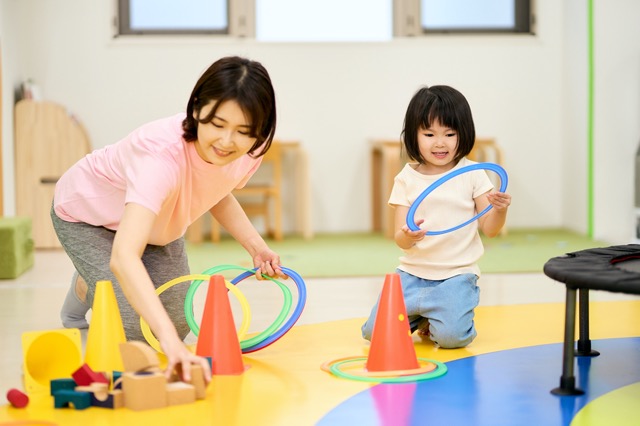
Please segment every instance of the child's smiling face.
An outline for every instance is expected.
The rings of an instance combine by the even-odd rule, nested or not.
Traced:
[[[425,161],[424,170],[434,174],[447,171],[455,166],[454,160],[457,152],[458,140],[458,135],[456,131],[450,128],[442,126],[439,121],[434,120],[428,129],[420,128],[418,132],[418,143],[421,154]]]

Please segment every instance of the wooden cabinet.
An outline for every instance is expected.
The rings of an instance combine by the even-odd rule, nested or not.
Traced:
[[[39,102],[31,100],[20,100],[15,107],[15,162],[16,184],[16,213],[20,216],[32,217],[32,237],[36,248],[56,248],[60,246],[51,223],[50,212],[56,181],[69,167],[92,150],[86,130],[76,118],[69,114],[65,107],[52,102]]]

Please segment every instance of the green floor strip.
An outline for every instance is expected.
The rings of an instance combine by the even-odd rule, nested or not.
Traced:
[[[282,242],[268,241],[270,247],[281,256],[282,264],[296,271],[305,278],[320,277],[380,276],[395,271],[401,251],[392,240],[386,239],[381,234],[365,233],[352,234],[321,234],[308,241],[298,237],[287,237]],[[562,229],[510,229],[507,235],[489,239],[484,238],[485,254],[479,263],[483,273],[509,273],[542,272],[543,265],[550,258],[574,251],[596,247],[603,247],[609,244],[592,240],[586,236]],[[231,239],[224,239],[219,243],[188,244],[187,249],[192,273],[199,273],[211,267],[223,264],[230,264],[248,267],[252,266],[250,257],[236,241]]]

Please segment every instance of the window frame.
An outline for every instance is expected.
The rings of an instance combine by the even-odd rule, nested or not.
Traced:
[[[391,0],[392,6],[393,38],[412,37],[421,37],[437,35],[499,34],[506,35],[535,35],[535,0],[514,0],[515,4],[516,23],[514,29],[494,28],[455,28],[431,30],[422,28],[421,17],[421,0]],[[134,30],[130,29],[130,13],[122,14],[121,10],[129,11],[130,0],[114,0],[114,37],[161,36],[188,35],[225,37],[256,38],[256,0],[226,0],[228,4],[228,25],[226,30],[183,29]]]
[[[421,0],[393,0],[393,7],[394,37],[408,37],[423,36],[443,34],[459,35],[472,34],[498,34],[521,35],[535,35],[535,18],[534,7],[535,0],[513,0],[515,4],[515,22],[513,28],[494,28],[490,27],[458,28],[454,27],[438,29],[430,29],[422,27],[421,16]]]
[[[114,0],[115,5],[114,28],[114,37],[131,36],[140,36],[153,35],[155,36],[194,35],[229,36],[242,37],[255,37],[255,0],[227,0],[227,25],[226,29],[219,30],[209,29],[179,29],[181,28],[149,29],[142,30],[136,29],[132,29],[130,23],[130,0]]]

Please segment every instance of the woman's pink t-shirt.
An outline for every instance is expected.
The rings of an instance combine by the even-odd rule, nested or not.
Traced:
[[[226,196],[234,189],[243,187],[259,166],[261,159],[245,155],[229,164],[221,167],[206,162],[197,154],[194,143],[186,142],[183,138],[182,122],[186,115],[182,113],[143,125],[115,144],[93,151],[75,164],[60,178],[56,186],[54,198],[54,208],[57,215],[65,221],[82,222],[117,231],[126,203],[136,203],[151,210],[157,215],[148,244],[165,245],[184,235],[187,227]]]

